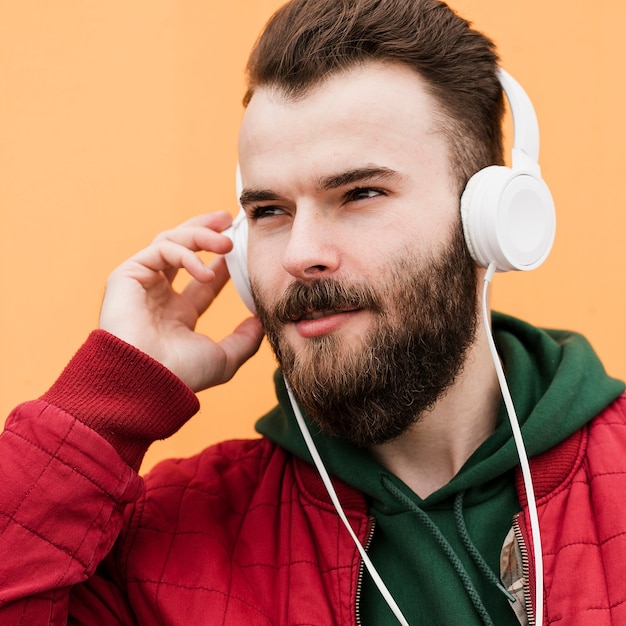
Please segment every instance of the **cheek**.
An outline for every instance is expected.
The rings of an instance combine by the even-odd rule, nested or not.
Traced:
[[[266,274],[271,270],[271,259],[272,255],[267,253],[267,249],[262,246],[251,243],[248,246],[248,267],[251,275]]]
[[[270,250],[268,246],[251,242],[248,251],[248,270],[252,289],[255,297],[260,298],[265,305],[271,304],[285,287],[281,284],[283,272],[281,270],[280,257],[276,251]]]
[[[277,290],[281,291],[292,281],[283,264],[286,249],[289,242],[289,230],[272,220],[272,228],[268,225],[255,226],[249,228],[248,241],[248,270],[251,280],[255,281],[264,291],[271,290]]]

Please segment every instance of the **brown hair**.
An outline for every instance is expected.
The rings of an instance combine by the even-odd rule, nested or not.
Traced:
[[[453,168],[461,190],[473,173],[488,165],[503,163],[502,131],[501,127],[504,108],[502,91],[496,73],[498,57],[493,43],[439,0],[290,0],[271,17],[252,51],[247,65],[248,89],[243,101],[246,106],[259,86],[278,88],[287,98],[298,99],[329,76],[372,61],[403,63],[424,77],[431,94],[441,106],[441,128],[448,140]]]

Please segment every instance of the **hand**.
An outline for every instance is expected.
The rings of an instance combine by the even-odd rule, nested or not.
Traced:
[[[229,277],[223,256],[217,256],[207,267],[196,253],[203,250],[223,255],[233,247],[230,239],[219,233],[231,224],[231,217],[224,211],[195,217],[172,230],[162,233],[147,247],[118,267],[109,277],[101,312],[100,327],[146,353],[167,367],[196,392],[229,380],[241,365],[258,350],[263,334],[258,318],[252,317],[245,320],[228,336],[218,343],[194,330],[198,319],[210,305],[226,283]],[[172,282],[180,269],[186,270],[192,279],[180,294],[173,289]]]

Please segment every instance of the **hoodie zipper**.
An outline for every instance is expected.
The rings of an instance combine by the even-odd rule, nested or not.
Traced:
[[[355,598],[355,608],[356,626],[362,626],[360,611],[360,601],[365,567],[362,557],[360,560]],[[372,542],[375,529],[376,522],[374,517],[369,517],[369,526],[366,540],[363,546],[366,551],[368,550]]]
[[[535,626],[535,619],[532,601],[530,585],[530,572],[528,552],[519,521],[520,514],[516,513],[513,519],[513,528],[515,537],[521,553],[522,561],[522,573],[525,582],[524,587],[524,596],[525,608],[528,621],[528,626]]]

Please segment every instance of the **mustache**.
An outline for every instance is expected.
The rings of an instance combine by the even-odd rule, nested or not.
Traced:
[[[366,309],[379,313],[382,309],[380,298],[372,288],[363,284],[346,284],[335,279],[327,278],[323,278],[308,282],[299,281],[292,283],[275,303],[271,312],[272,316],[280,323],[288,323],[301,319],[305,314],[318,311]]]

